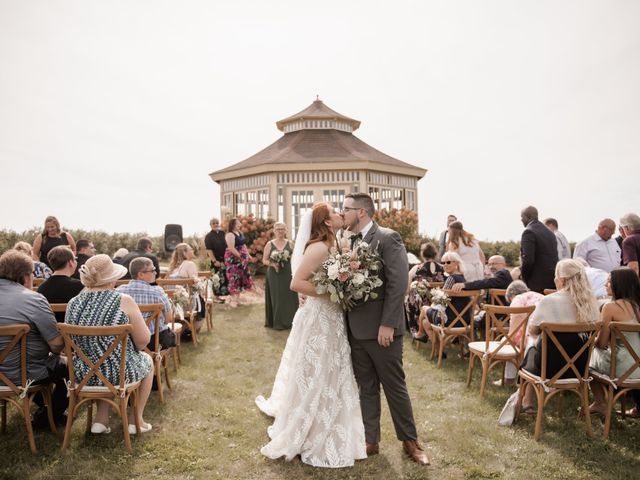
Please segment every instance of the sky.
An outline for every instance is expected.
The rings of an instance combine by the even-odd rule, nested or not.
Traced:
[[[519,210],[530,204],[537,206],[541,217],[554,216],[571,242],[592,234],[600,219],[640,211],[640,2],[611,0],[393,1],[184,0],[56,1],[1,0],[0,15],[0,228],[19,230],[42,225],[46,215],[56,215],[65,228],[160,234],[167,223],[182,224],[186,235],[207,232],[209,217],[220,214],[219,187],[207,174],[244,160],[281,137],[274,123],[307,107],[318,96],[332,109],[363,122],[355,135],[380,151],[429,171],[419,183],[420,232],[435,235],[444,228],[447,214],[455,213],[468,231],[485,240],[520,239]]]

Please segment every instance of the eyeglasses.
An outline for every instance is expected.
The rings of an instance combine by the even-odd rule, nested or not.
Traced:
[[[456,261],[444,261],[441,263],[445,264],[449,265],[447,264],[459,263]]]
[[[153,272],[151,273],[156,273],[156,269],[154,268],[150,270],[144,270],[140,273],[148,273]]]
[[[350,210],[360,210],[360,208],[358,207],[345,207],[342,209],[342,213],[343,213]]]

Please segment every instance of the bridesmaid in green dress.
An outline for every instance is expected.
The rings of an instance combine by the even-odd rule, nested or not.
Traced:
[[[274,225],[274,239],[266,244],[263,254],[263,263],[268,266],[265,284],[265,326],[278,330],[282,330],[291,328],[293,318],[299,306],[298,295],[289,288],[292,278],[290,261],[293,250],[292,242],[286,239],[286,224],[277,221]],[[275,256],[281,256],[280,261],[276,261]]]

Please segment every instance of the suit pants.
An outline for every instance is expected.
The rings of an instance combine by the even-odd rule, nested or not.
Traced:
[[[386,348],[381,347],[376,340],[359,340],[350,335],[351,352],[354,372],[359,388],[361,407],[365,432],[366,443],[378,443],[380,439],[380,422],[381,408],[380,385],[382,384],[398,439],[402,441],[418,439],[410,400],[406,384],[402,361],[403,341],[403,336],[396,336],[390,346]]]

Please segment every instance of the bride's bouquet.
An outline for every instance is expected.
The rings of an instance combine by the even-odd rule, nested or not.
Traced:
[[[291,256],[289,251],[285,249],[281,250],[274,249],[271,253],[269,257],[270,261],[275,264],[280,268],[283,268],[290,260],[290,256]]]
[[[383,284],[378,272],[382,269],[382,261],[376,250],[366,243],[362,242],[352,251],[343,253],[338,251],[332,252],[314,275],[312,281],[315,285],[317,294],[329,294],[332,302],[340,304],[343,309],[347,311],[354,307],[357,301],[377,298],[377,293],[372,291]]]

